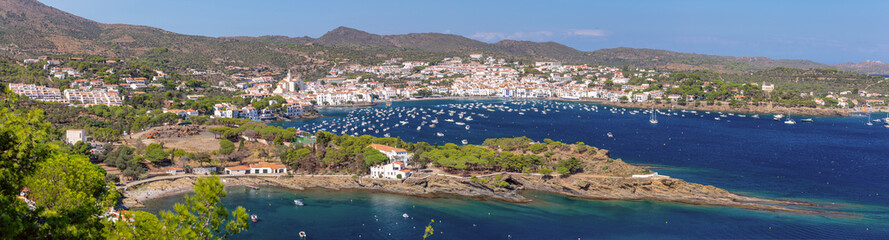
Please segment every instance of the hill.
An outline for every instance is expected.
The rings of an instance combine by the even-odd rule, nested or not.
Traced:
[[[538,61],[546,60],[615,66],[623,65],[670,70],[708,70],[733,73],[782,67],[806,69],[828,67],[868,74],[889,74],[889,64],[872,62],[838,64],[833,66],[805,60],[772,59],[764,57],[735,57],[685,53],[654,49],[621,48],[603,49],[585,52],[554,42],[538,42],[507,40],[494,43],[487,43],[452,34],[430,33],[416,33],[393,35],[379,35],[345,27],[338,27],[318,38],[275,36],[247,37],[208,37],[179,34],[152,27],[118,24],[103,24],[47,6],[35,0],[0,0],[0,53],[18,57],[42,54],[84,54],[123,58],[149,58],[183,67],[208,68],[227,63],[245,66],[263,66],[279,68],[319,69],[316,65],[331,61],[353,60],[373,62],[386,57],[428,58],[449,55],[479,52],[495,56]]]

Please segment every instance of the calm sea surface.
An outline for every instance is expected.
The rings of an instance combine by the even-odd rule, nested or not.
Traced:
[[[649,124],[650,114],[592,104],[544,101],[466,100],[432,100],[394,103],[390,107],[322,109],[327,118],[278,123],[274,125],[313,131],[323,129],[340,134],[367,134],[381,137],[387,133],[411,142],[458,143],[463,139],[477,145],[487,138],[526,136],[536,140],[547,138],[568,143],[581,142],[611,151],[613,157],[632,163],[661,167],[659,173],[697,183],[712,185],[747,195],[824,202],[849,216],[843,217],[826,217],[645,201],[592,201],[534,192],[525,193],[535,202],[528,204],[515,204],[496,201],[479,201],[453,197],[429,199],[361,191],[296,191],[268,188],[256,191],[233,187],[225,201],[227,205],[243,205],[264,219],[238,238],[251,239],[294,239],[299,231],[305,231],[314,239],[416,239],[422,236],[424,226],[433,218],[436,234],[431,239],[594,239],[609,238],[628,239],[751,238],[830,238],[889,239],[889,131],[880,121],[869,127],[863,117],[834,118],[813,117],[814,123],[800,122],[801,116],[793,116],[797,124],[787,125],[764,114],[758,119],[745,116],[667,111],[657,114],[658,124]],[[182,196],[174,196],[149,202],[149,212],[170,209]],[[306,206],[296,207],[292,203],[293,198],[305,198]],[[438,118],[435,128],[429,128],[430,120]]]

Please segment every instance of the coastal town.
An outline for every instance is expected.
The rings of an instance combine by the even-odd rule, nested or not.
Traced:
[[[769,95],[777,89],[774,83],[759,82],[732,84],[701,79],[683,78],[671,81],[671,73],[648,69],[564,64],[560,62],[534,62],[526,65],[486,56],[480,53],[462,57],[449,57],[436,62],[409,61],[398,58],[389,59],[380,65],[368,66],[348,64],[330,69],[326,77],[308,81],[288,72],[279,81],[273,76],[232,76],[229,81],[219,81],[213,87],[232,92],[252,102],[275,96],[283,98],[280,109],[268,108],[256,109],[248,105],[240,106],[225,102],[217,103],[209,113],[190,109],[167,109],[183,116],[208,115],[221,118],[241,118],[255,120],[274,120],[273,114],[281,114],[288,117],[299,116],[317,107],[370,105],[395,100],[452,97],[591,101],[620,104],[648,103],[665,106],[676,105],[693,105],[700,106],[729,104],[743,112],[742,106],[763,104],[771,101]],[[23,63],[44,64],[53,79],[74,79],[68,88],[63,90],[32,84],[11,84],[10,88],[15,92],[35,100],[54,102],[75,106],[107,105],[120,106],[125,98],[137,96],[151,90],[162,90],[166,87],[160,82],[170,76],[157,69],[150,77],[122,77],[118,84],[108,84],[106,80],[93,73],[91,78],[83,78],[83,73],[68,67],[56,67],[64,61],[42,57],[35,59],[25,59]],[[838,89],[822,93],[808,92],[795,93],[799,107],[846,109],[855,112],[886,108],[886,93],[857,90]],[[182,83],[174,87],[178,90],[194,89]],[[199,100],[204,95],[190,95],[184,100]],[[120,62],[107,60],[102,63],[112,66]],[[697,88],[701,91],[688,91],[688,86]],[[85,61],[73,57],[67,61]],[[120,89],[127,89],[126,94],[121,96]],[[106,72],[113,72],[114,68],[110,66]],[[191,74],[206,74],[195,70]]]

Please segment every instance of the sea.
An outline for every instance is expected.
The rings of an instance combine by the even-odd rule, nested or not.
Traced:
[[[741,195],[816,202],[835,214],[819,215],[764,211],[652,201],[587,200],[540,192],[523,192],[531,203],[511,203],[488,199],[471,199],[454,196],[425,198],[367,191],[337,191],[317,189],[298,191],[268,187],[257,190],[231,186],[223,202],[228,206],[243,206],[261,219],[246,232],[236,235],[234,239],[295,239],[302,230],[312,239],[422,239],[426,225],[431,225],[435,233],[426,239],[823,239],[889,239],[889,128],[883,127],[884,122],[868,122],[867,117],[833,117],[789,116],[796,124],[773,120],[773,115],[736,114],[698,111],[657,110],[619,108],[595,104],[557,101],[495,100],[425,100],[397,102],[362,108],[323,108],[324,118],[272,123],[279,126],[311,131],[325,130],[340,134],[398,137],[408,142],[426,142],[439,145],[466,141],[470,144],[480,144],[487,138],[526,136],[539,142],[547,138],[568,143],[580,142],[610,151],[612,158],[620,158],[627,162],[651,167],[660,174],[726,189]],[[183,196],[177,195],[146,202],[148,212],[170,210]],[[295,206],[292,199],[304,199],[305,206]],[[435,129],[429,126],[434,118],[438,120]],[[659,123],[650,123],[653,114]],[[873,119],[888,117],[872,115]]]

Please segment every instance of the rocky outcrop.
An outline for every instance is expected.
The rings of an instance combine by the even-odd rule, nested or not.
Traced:
[[[525,202],[532,201],[519,194],[524,190],[542,191],[589,199],[628,200],[649,200],[686,203],[691,204],[736,207],[759,210],[810,213],[819,213],[819,211],[800,207],[818,207],[814,204],[805,202],[757,198],[738,195],[716,187],[692,183],[664,176],[644,178],[618,177],[579,174],[567,177],[562,177],[536,174],[502,173],[479,178],[492,183],[496,178],[507,183],[507,186],[497,187],[469,179],[445,175],[429,175],[412,177],[405,180],[395,180],[348,176],[236,177],[224,178],[226,185],[231,186],[250,184],[278,186],[298,190],[312,188],[369,190],[425,197],[434,197],[441,194],[456,195],[474,198],[490,198],[513,202]],[[141,201],[155,197],[162,197],[191,190],[192,179],[180,179],[173,181],[158,181],[143,185],[126,193],[125,205],[131,207],[139,207]]]

